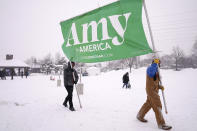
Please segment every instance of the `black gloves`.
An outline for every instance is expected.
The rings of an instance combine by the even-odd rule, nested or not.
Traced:
[[[74,84],[77,84],[77,81],[74,81]]]

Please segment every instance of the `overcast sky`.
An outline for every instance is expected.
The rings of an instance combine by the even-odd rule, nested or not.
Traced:
[[[61,32],[60,21],[68,19],[112,2],[117,0],[0,0],[0,60],[5,59],[5,55],[9,53],[14,55],[14,58],[25,60],[33,56],[40,58],[44,57],[50,52],[53,56],[58,52],[63,55],[62,51],[61,46],[63,42],[63,37]],[[149,16],[155,42],[156,49],[163,52],[161,54],[171,54],[173,46],[178,46],[184,50],[186,54],[188,54],[197,38],[197,0],[146,0],[146,4],[148,11]],[[143,11],[143,22],[147,38],[149,42],[150,47],[152,48],[150,37],[148,33],[146,19]]]

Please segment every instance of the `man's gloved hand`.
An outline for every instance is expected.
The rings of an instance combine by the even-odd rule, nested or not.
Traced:
[[[74,84],[77,84],[77,81],[74,81]]]
[[[159,89],[162,89],[160,90],[164,91],[164,87],[161,85],[160,84]]]
[[[71,69],[72,72],[74,72],[74,69]]]

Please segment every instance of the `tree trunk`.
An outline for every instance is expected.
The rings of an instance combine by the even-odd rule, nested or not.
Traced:
[[[176,72],[178,69],[178,60],[176,58]]]

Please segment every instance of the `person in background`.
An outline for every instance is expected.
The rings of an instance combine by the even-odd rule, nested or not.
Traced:
[[[69,103],[69,108],[71,111],[75,111],[72,100],[73,94],[73,86],[75,83],[76,85],[78,81],[78,77],[79,78],[77,73],[75,69],[74,70],[75,63],[73,62],[68,62],[68,64],[67,68],[64,69],[64,85],[66,89],[68,94],[63,103],[64,106],[67,107],[68,107],[67,104],[68,101]]]
[[[137,119],[142,122],[147,122],[146,118],[145,120],[144,118],[147,112],[152,108],[155,113],[156,120],[157,122],[158,128],[165,130],[168,130],[172,128],[171,126],[167,126],[165,123],[165,121],[162,114],[162,105],[160,100],[160,96],[158,94],[159,89],[164,90],[164,88],[161,84],[160,86],[160,81],[158,69],[158,65],[160,68],[160,60],[158,59],[154,59],[152,62],[151,66],[148,67],[146,73],[146,89],[147,99],[145,103],[143,105],[139,111],[137,115]]]
[[[3,71],[0,70],[0,76],[3,81]]]
[[[11,80],[13,80],[13,77],[15,73],[14,68],[12,68],[11,71]]]
[[[21,72],[21,78],[22,76],[22,79],[24,74],[22,70]]]
[[[2,76],[5,81],[6,79],[6,69],[4,68],[2,72]]]
[[[28,69],[25,69],[25,73],[24,73],[27,79],[28,73]]]
[[[123,78],[123,87],[122,87],[123,89],[125,85],[127,87],[125,88],[130,88],[129,85],[130,87],[129,82],[129,73],[127,71],[123,76],[122,80]]]

